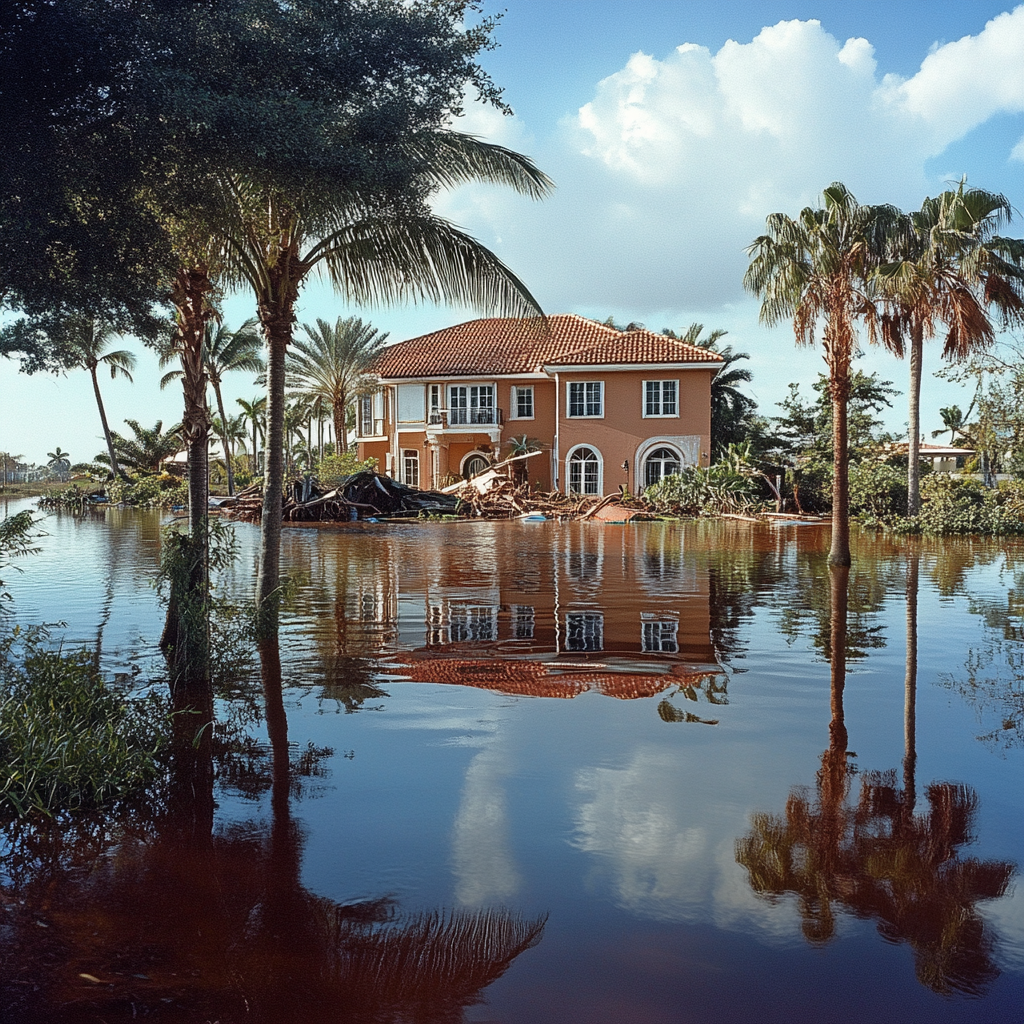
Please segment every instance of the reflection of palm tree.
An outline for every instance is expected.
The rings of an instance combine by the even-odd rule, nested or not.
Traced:
[[[991,958],[993,941],[975,907],[980,900],[1003,896],[1015,869],[1011,863],[959,858],[958,847],[970,842],[978,798],[968,787],[940,783],[928,787],[929,813],[914,814],[914,693],[916,686],[916,561],[908,569],[908,648],[905,723],[907,742],[904,763],[904,791],[896,790],[894,773],[875,774],[865,779],[856,808],[846,804],[849,775],[843,703],[848,570],[831,570],[831,655],[832,671],[830,741],[818,775],[816,800],[799,791],[790,795],[784,816],[761,813],[753,815],[751,832],[736,843],[736,860],[748,870],[751,888],[772,900],[791,892],[798,896],[805,938],[819,944],[833,937],[837,907],[877,921],[879,930],[890,941],[908,941],[914,952],[918,980],[936,991],[978,992],[999,973]]]

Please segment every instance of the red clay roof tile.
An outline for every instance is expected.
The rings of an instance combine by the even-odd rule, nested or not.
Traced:
[[[474,320],[387,347],[371,369],[385,379],[531,373],[541,371],[545,365],[578,366],[648,363],[721,363],[721,355],[642,329],[624,332],[574,314],[561,314],[547,317],[547,330],[540,319],[496,318]]]

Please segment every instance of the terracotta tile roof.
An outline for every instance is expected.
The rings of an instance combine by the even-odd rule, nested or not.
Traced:
[[[554,664],[525,660],[476,659],[447,656],[425,657],[414,654],[398,654],[393,665],[385,667],[385,671],[409,675],[417,682],[461,685],[524,696],[573,698],[584,692],[593,691],[619,699],[633,699],[653,696],[673,686],[689,684],[699,685],[715,674],[704,671],[686,671],[680,667],[668,673],[655,675],[563,669]]]
[[[586,365],[649,363],[719,363],[723,359],[715,353],[642,329],[624,332],[574,314],[561,314],[547,317],[548,330],[539,319],[497,318],[474,320],[387,347],[377,359],[371,370],[388,379],[529,373],[539,371],[546,365]]]

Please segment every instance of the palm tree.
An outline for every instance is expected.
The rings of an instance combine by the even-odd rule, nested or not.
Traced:
[[[59,445],[54,452],[47,453],[48,465],[58,476],[60,480],[65,481],[70,471],[71,466],[69,453],[63,451]]]
[[[908,338],[910,354],[908,493],[908,515],[916,515],[920,507],[919,458],[920,432],[920,398],[924,338],[934,336],[938,322],[947,326],[943,357],[961,360],[992,345],[995,335],[987,309],[994,305],[1006,319],[1019,318],[1024,310],[1024,271],[1019,256],[1015,262],[1013,241],[999,238],[995,231],[1011,218],[1011,205],[1005,197],[977,189],[967,189],[963,180],[957,189],[925,200],[920,210],[902,218],[890,241],[889,261],[875,272],[888,309],[881,322],[884,341],[895,351],[902,353]]]
[[[243,409],[242,418],[250,423],[252,430],[251,472],[254,476],[258,470],[258,445],[259,439],[265,439],[265,425],[267,400],[265,396],[258,396],[249,401],[242,399],[236,399],[236,403]]]
[[[201,359],[207,380],[214,390],[221,427],[229,422],[225,412],[221,388],[224,374],[237,370],[260,374],[265,370],[265,363],[261,356],[262,341],[255,329],[256,319],[252,318],[243,323],[237,330],[233,331],[224,323],[210,320],[205,323]],[[232,438],[218,430],[224,450],[229,495],[234,495],[234,487]],[[161,389],[171,381],[183,378],[185,369],[169,371],[161,380]],[[176,347],[171,347],[161,358],[161,365],[167,365],[171,355],[177,355]]]
[[[125,423],[131,428],[134,438],[130,439],[111,431],[112,445],[121,466],[138,471],[152,473],[158,472],[163,461],[181,452],[185,446],[181,432],[181,425],[177,424],[163,432],[162,420],[158,420],[152,428],[144,427],[135,419],[126,419]],[[97,455],[95,460],[100,463],[106,462],[108,457],[103,455]]]
[[[857,347],[853,320],[863,316],[874,340],[876,311],[870,288],[874,271],[880,263],[881,243],[888,235],[900,212],[890,206],[876,207],[861,205],[843,184],[836,182],[823,191],[823,209],[804,208],[797,220],[778,212],[767,217],[767,233],[757,238],[747,250],[752,259],[744,278],[744,287],[762,298],[760,321],[771,326],[792,317],[797,344],[813,345],[818,319],[824,319],[823,352],[829,372],[829,390],[833,411],[833,478],[832,533],[829,565],[849,566],[848,404],[851,385],[851,364]]]
[[[136,356],[128,350],[105,351],[115,332],[112,326],[91,318],[77,317],[65,324],[69,350],[72,354],[73,365],[88,370],[91,376],[107,449],[112,474],[116,477],[121,473],[114,448],[99,387],[97,371],[100,364],[109,368],[112,380],[120,375],[132,381],[131,371],[136,368]]]
[[[287,386],[306,400],[318,398],[332,408],[335,436],[342,447],[346,436],[345,416],[349,401],[365,391],[369,383],[368,368],[383,346],[388,336],[357,317],[339,318],[333,326],[323,319],[317,319],[315,327],[303,323],[306,339],[294,339],[285,364]]]
[[[730,345],[719,348],[719,341],[728,332],[721,329],[715,330],[705,337],[701,336],[704,328],[702,324],[693,323],[682,336],[667,328],[662,331],[664,335],[716,353],[722,357],[723,363],[711,381],[711,437],[714,453],[719,456],[730,444],[742,441],[740,426],[745,418],[757,408],[757,403],[738,389],[738,385],[753,380],[749,369],[733,367],[737,361],[749,359],[748,353],[733,352]]]
[[[933,439],[949,430],[950,436],[950,446],[955,443],[956,435],[962,433],[966,426],[967,419],[970,415],[971,408],[966,415],[956,405],[939,409],[940,416],[944,424],[944,428],[940,430],[934,430],[931,435]]]
[[[522,283],[494,254],[431,210],[427,200],[435,190],[475,181],[505,184],[538,199],[553,185],[525,156],[459,133],[439,129],[396,142],[396,149],[415,150],[422,166],[414,186],[398,198],[357,193],[344,185],[325,182],[289,193],[265,188],[257,181],[236,176],[224,181],[232,215],[219,226],[228,283],[247,284],[253,291],[268,348],[267,456],[256,601],[260,635],[276,635],[283,487],[285,355],[292,338],[294,310],[302,285],[313,272],[325,273],[339,292],[350,302],[376,304],[419,298],[462,303],[507,315],[541,314],[540,307]]]

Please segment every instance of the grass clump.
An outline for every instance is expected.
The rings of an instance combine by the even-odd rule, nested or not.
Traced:
[[[130,697],[106,686],[88,652],[66,653],[45,648],[38,634],[27,638],[19,662],[8,654],[0,663],[0,802],[0,816],[21,818],[33,812],[48,814],[104,806],[137,791],[155,779],[160,771],[160,755],[170,733],[168,702],[157,694]]]

